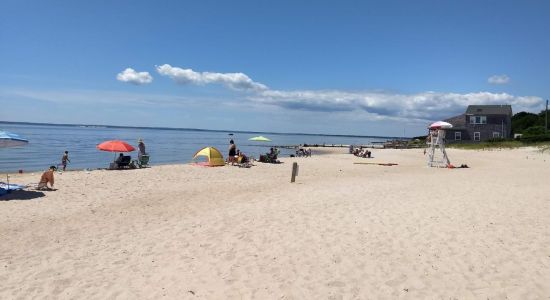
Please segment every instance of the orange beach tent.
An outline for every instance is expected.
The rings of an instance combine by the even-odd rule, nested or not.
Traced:
[[[200,150],[194,155],[193,159],[197,159],[198,157],[203,156],[208,158],[208,162],[200,164],[202,165],[211,166],[224,166],[225,162],[223,156],[219,150],[213,147],[207,147]]]

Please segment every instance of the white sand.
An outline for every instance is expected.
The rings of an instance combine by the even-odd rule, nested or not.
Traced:
[[[549,299],[550,293],[550,156],[530,149],[495,151],[448,151],[454,164],[468,163],[471,169],[427,169],[421,150],[374,150],[374,159],[360,159],[347,154],[334,154],[309,158],[285,159],[281,165],[258,164],[248,170],[235,167],[208,168],[185,165],[159,166],[144,170],[71,172],[56,176],[58,192],[45,192],[45,197],[28,200],[0,201],[0,298],[156,299],[163,296],[174,299],[455,299]],[[300,173],[296,184],[289,184],[291,161],[299,161]],[[36,174],[13,175],[12,181],[20,183],[36,182],[40,175]],[[354,161],[371,162],[396,162],[399,166],[353,165]]]

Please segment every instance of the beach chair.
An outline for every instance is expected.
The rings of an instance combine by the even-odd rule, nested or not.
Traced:
[[[132,161],[131,156],[123,156],[119,161],[111,163],[109,169],[114,170],[118,169],[135,168],[135,166]]]
[[[139,168],[144,168],[149,167],[148,162],[149,164],[150,157],[148,154],[144,154],[140,156],[139,155],[138,159],[133,161],[134,165]]]
[[[272,164],[280,163],[276,156],[275,155],[271,155],[267,154],[265,155],[260,155],[260,157],[259,162],[268,163],[274,163]]]
[[[240,156],[237,159],[236,164],[238,167],[245,168],[250,168],[252,165],[250,158],[246,157]]]

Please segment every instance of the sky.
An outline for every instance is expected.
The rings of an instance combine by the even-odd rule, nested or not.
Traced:
[[[550,17],[550,1],[433,0],[429,1],[283,1],[42,1],[2,0],[0,4],[0,121],[94,124],[133,126],[150,126],[255,131],[396,136],[412,136],[424,134],[429,123],[463,113],[469,104],[511,104],[515,112],[523,111],[540,112],[550,95]]]

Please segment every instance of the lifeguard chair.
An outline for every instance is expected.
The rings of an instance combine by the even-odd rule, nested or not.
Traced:
[[[433,123],[428,127],[429,133],[427,142],[428,146],[428,167],[450,167],[451,165],[450,161],[445,150],[445,139],[446,129],[452,128],[452,124],[441,121]]]

